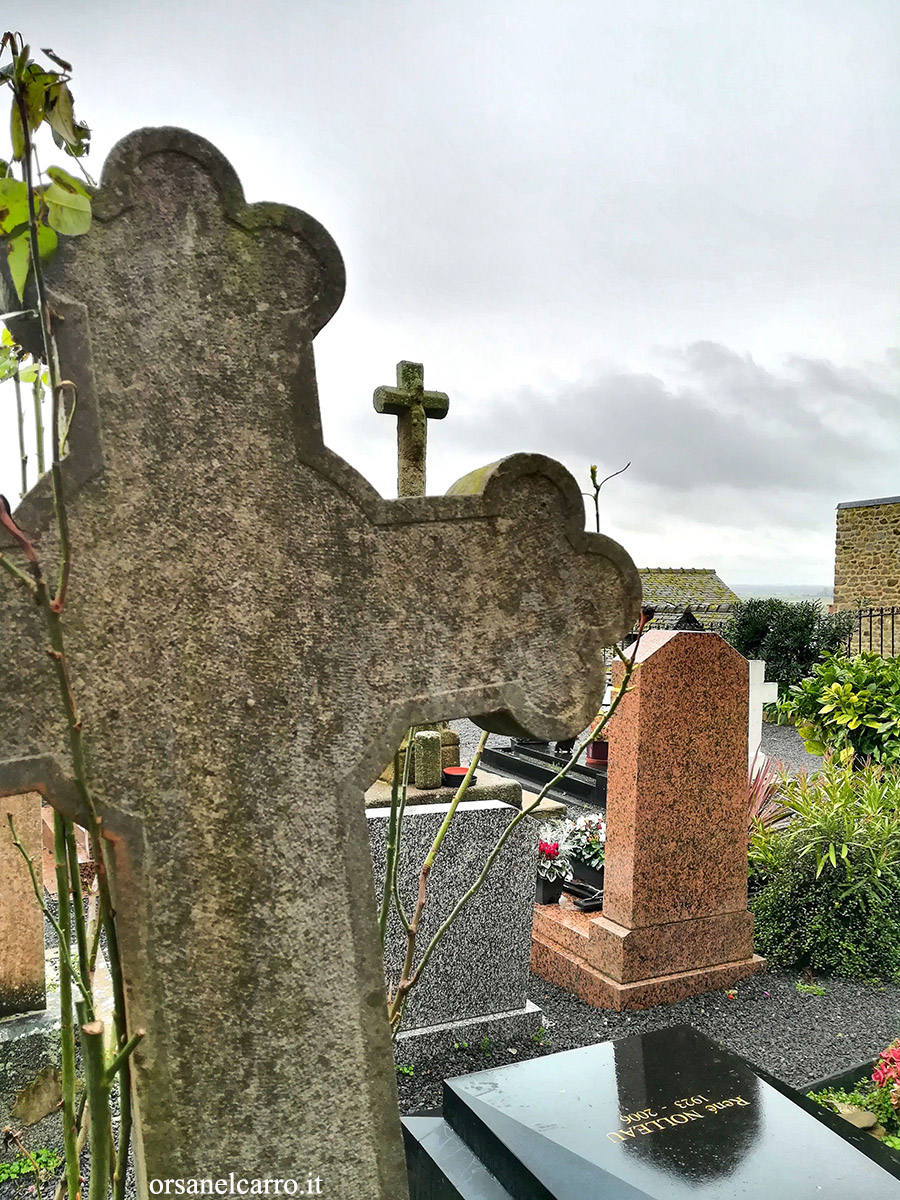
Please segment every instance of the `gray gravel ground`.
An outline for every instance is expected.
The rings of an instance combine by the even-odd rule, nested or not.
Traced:
[[[594,1043],[681,1024],[693,1026],[796,1088],[872,1058],[900,1034],[900,986],[864,984],[854,980],[827,978],[816,981],[826,990],[822,996],[797,993],[797,973],[768,972],[738,984],[733,1000],[722,990],[672,1004],[632,1013],[617,1013],[593,1008],[568,993],[532,975],[527,995],[544,1011],[545,1042],[526,1038],[505,1044],[473,1045],[432,1058],[420,1056],[406,1044],[398,1053],[398,1064],[413,1066],[414,1075],[397,1072],[401,1109],[406,1113],[440,1106],[442,1079]]]
[[[761,749],[769,757],[781,762],[792,771],[797,772],[802,770],[813,771],[821,766],[822,758],[807,753],[795,727],[788,725],[777,725],[763,724]],[[459,734],[461,762],[468,765],[478,744],[482,731],[470,721],[463,719],[450,722],[451,727]],[[487,746],[507,747],[510,739],[503,735],[490,734],[488,739]]]
[[[822,766],[822,757],[806,752],[803,742],[794,726],[786,725],[763,724],[761,749],[769,758],[779,761],[794,773],[805,771],[812,773]]]

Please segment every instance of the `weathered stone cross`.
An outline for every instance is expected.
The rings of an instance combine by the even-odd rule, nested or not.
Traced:
[[[424,364],[402,361],[396,367],[397,387],[381,386],[374,391],[373,401],[377,412],[397,416],[398,472],[398,497],[426,495],[427,419],[444,419],[449,409],[449,397],[444,393],[424,390]]]
[[[608,538],[586,533],[579,486],[563,468],[542,456],[516,455],[472,475],[445,497],[386,501],[323,443],[311,342],[343,298],[344,272],[337,246],[312,217],[281,205],[246,205],[233,169],[208,142],[178,130],[143,130],[120,142],[105,165],[91,234],[62,246],[49,276],[63,375],[76,383],[79,398],[64,475],[75,559],[66,611],[73,685],[83,709],[91,783],[116,862],[118,923],[131,1026],[149,1031],[135,1058],[136,1144],[140,1179],[256,1177],[322,1177],[322,1192],[336,1200],[400,1200],[406,1193],[363,795],[410,725],[474,713],[489,728],[556,739],[585,728],[602,694],[606,669],[590,648],[610,644],[632,626],[639,606],[639,579],[628,554]],[[0,796],[35,790],[82,820],[69,779],[65,732],[38,611],[0,582]],[[24,500],[15,518],[50,551],[52,507],[46,478]]]

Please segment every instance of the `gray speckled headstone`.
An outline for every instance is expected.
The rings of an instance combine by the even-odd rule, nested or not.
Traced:
[[[402,1024],[403,1033],[490,1017],[516,1025],[514,1018],[528,1018],[526,1007],[537,860],[537,831],[532,821],[520,821],[504,845],[484,883],[438,945],[418,985],[410,993]],[[517,814],[508,803],[474,798],[460,802],[428,879],[429,900],[420,925],[417,959],[459,899],[477,879],[488,856]],[[421,867],[450,804],[421,806],[409,804],[404,819],[397,876],[398,890],[408,916],[414,911]],[[367,810],[377,900],[382,895],[390,809]],[[399,979],[408,941],[395,911],[391,910],[385,945],[386,978],[395,986]]]
[[[604,663],[590,651],[619,637],[637,616],[640,582],[629,556],[609,538],[586,534],[578,485],[560,466],[541,456],[514,456],[468,479],[453,496],[386,501],[323,443],[311,340],[337,309],[344,289],[344,265],[330,236],[310,216],[278,204],[246,205],[234,171],[210,144],[181,130],[133,133],[115,148],[105,166],[91,234],[64,242],[49,276],[64,375],[77,383],[79,400],[65,471],[75,557],[67,608],[72,673],[87,731],[89,773],[117,863],[119,921],[130,1021],[149,1032],[135,1059],[138,1173],[156,1177],[319,1175],[328,1196],[398,1200],[406,1191],[363,797],[409,726],[474,712],[493,729],[559,739],[585,727],[603,690]],[[0,794],[41,789],[55,805],[75,813],[64,731],[39,613],[7,585],[0,587]],[[16,520],[38,536],[52,524],[46,479],[22,502]]]

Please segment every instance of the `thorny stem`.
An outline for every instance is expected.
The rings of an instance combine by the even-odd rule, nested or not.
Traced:
[[[66,821],[65,837],[74,919],[81,977],[90,986],[89,944],[86,930],[80,868],[77,855],[73,823]]]
[[[24,496],[28,489],[27,476],[27,456],[24,438],[24,417],[21,392],[21,384],[18,367],[13,377],[16,399],[19,450],[20,454],[21,486],[20,496]]]
[[[71,932],[68,866],[66,839],[66,819],[58,812],[54,810],[54,847],[59,917],[60,957],[61,1053],[62,1062],[63,1120],[66,1183],[70,1200],[80,1200],[80,1182],[77,1125],[75,1114],[75,1042],[72,1001],[72,976],[62,951],[62,945],[69,949]]]
[[[75,1160],[76,1164],[80,1162],[80,1156],[87,1139],[89,1126],[89,1113],[86,1114],[87,1094],[82,1089],[75,1126],[78,1131],[77,1141],[75,1147]],[[61,1200],[67,1191],[69,1181],[67,1175],[60,1180],[53,1200]],[[80,1176],[76,1168],[76,1190],[80,1193]],[[68,1173],[68,1157],[66,1164]]]
[[[621,474],[631,466],[630,460],[624,467],[610,474],[598,483],[596,477],[596,466],[591,466],[591,478],[593,493],[581,493],[585,496],[591,497],[593,501],[595,513],[595,524],[596,532],[600,533],[600,518],[599,495],[603,485],[611,479]]]
[[[61,617],[67,589],[71,560],[68,518],[61,471],[60,403],[64,385],[60,384],[58,362],[38,242],[38,225],[34,202],[33,147],[22,90],[16,85],[13,92],[21,118],[24,140],[23,170],[28,196],[31,255],[44,354],[50,378],[52,406],[52,488],[60,542],[59,572],[56,595],[51,599],[40,579],[35,594],[44,612],[51,643],[50,651],[68,720],[69,744],[75,785],[88,817],[92,856],[97,865],[99,897],[113,987],[116,1046],[121,1050],[127,1043],[124,988],[110,888],[112,861],[88,781],[84,752],[82,724],[69,679]],[[124,1197],[126,1156],[131,1127],[129,1056],[124,1056],[118,1066],[121,1112],[119,1143],[115,1175],[114,1200]],[[103,1198],[106,1194],[106,1165],[111,1148],[98,1146],[97,1165],[105,1168],[91,1173],[91,1192],[103,1181]],[[97,1111],[91,1127],[105,1129],[106,1123]],[[91,1034],[85,1030],[84,1055],[90,1054]],[[102,1142],[100,1133],[91,1133],[92,1151],[95,1138]],[[100,1090],[94,1098],[103,1105]],[[108,1093],[104,1105],[108,1113]]]
[[[0,567],[9,573],[14,580],[21,585],[27,588],[33,595],[37,595],[37,585],[34,580],[13,563],[0,551]]]
[[[88,1020],[85,1006],[79,1005],[77,1009],[81,1032],[81,1041],[84,1063],[90,1115],[90,1144],[91,1166],[89,1185],[89,1200],[107,1200],[112,1149],[109,1127],[110,1117],[110,1089],[104,1061],[104,1051],[103,1022],[99,1020]]]
[[[384,946],[391,899],[391,889],[390,885],[393,875],[393,867],[396,848],[397,815],[399,804],[400,772],[399,765],[399,752],[395,752],[393,759],[393,773],[391,789],[391,804],[386,855],[385,878],[379,916],[379,932],[383,949]]]
[[[404,817],[407,800],[409,781],[416,729],[414,725],[409,730],[407,736],[407,750],[405,756],[396,832],[396,846],[393,864],[393,870],[390,887],[396,911],[405,930],[409,932],[410,923],[399,895],[397,878]]]
[[[90,999],[89,992],[72,960],[68,939],[64,942],[64,934],[60,924],[49,910],[43,898],[41,883],[38,881],[33,861],[18,836],[11,813],[7,813],[7,819],[14,845],[25,860],[35,895],[45,916],[51,923],[60,941],[61,954],[67,963],[72,978],[77,985],[87,1003]],[[63,855],[65,855],[65,848],[63,842]]]
[[[38,476],[39,478],[45,473],[45,461],[43,415],[43,400],[44,392],[41,377],[41,365],[40,360],[35,360],[36,374],[32,387],[36,439]]]
[[[398,1031],[410,986],[419,924],[427,901],[427,881],[439,850],[459,805],[468,789],[472,777],[480,761],[489,733],[484,730],[466,774],[461,782],[429,849],[420,872],[417,901],[413,916],[406,927],[407,943],[405,959],[400,979],[389,1010],[389,1019],[392,1029]],[[413,749],[411,741],[407,754]]]
[[[145,1030],[138,1030],[128,1041],[125,1045],[114,1058],[107,1069],[108,1080],[110,1084],[114,1081],[115,1077],[124,1061],[131,1055],[145,1035]]]

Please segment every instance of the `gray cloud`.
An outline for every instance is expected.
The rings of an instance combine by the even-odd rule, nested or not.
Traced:
[[[844,370],[827,361],[795,357],[781,369],[768,368],[718,343],[702,342],[666,356],[665,374],[616,372],[600,369],[555,389],[523,389],[480,406],[468,400],[458,413],[456,436],[466,443],[476,442],[488,455],[518,448],[538,449],[579,467],[587,457],[602,464],[601,474],[631,460],[629,473],[609,486],[610,497],[626,488],[632,500],[642,495],[669,515],[705,513],[706,519],[751,528],[768,518],[778,528],[818,523],[837,501],[899,490],[896,472],[900,432],[891,410],[898,388],[889,365],[871,374],[859,369]]]

